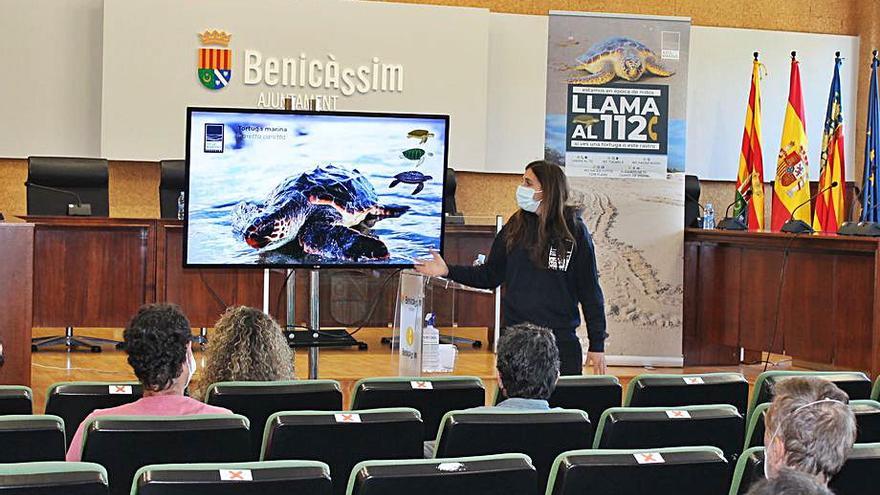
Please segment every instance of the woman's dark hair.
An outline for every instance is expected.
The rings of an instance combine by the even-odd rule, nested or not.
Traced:
[[[538,213],[532,213],[519,209],[507,222],[506,247],[508,253],[518,246],[526,247],[533,262],[538,266],[546,267],[550,248],[554,247],[560,252],[576,248],[576,239],[570,226],[575,214],[575,209],[567,205],[569,198],[568,182],[563,169],[557,165],[544,161],[533,161],[526,166],[526,170],[531,170],[540,182],[543,195]]]
[[[507,398],[548,399],[555,388],[559,373],[559,353],[552,330],[532,324],[524,323],[505,328],[499,341],[497,350],[496,365]]]
[[[169,304],[149,304],[141,307],[125,329],[123,335],[129,364],[133,369],[135,374],[147,390],[158,391],[167,389],[180,374],[186,358],[187,343],[191,342],[191,329],[189,321],[178,306]]]

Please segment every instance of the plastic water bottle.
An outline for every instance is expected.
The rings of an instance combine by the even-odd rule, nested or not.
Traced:
[[[714,208],[712,203],[707,203],[704,210],[703,227],[705,229],[715,229],[715,215]]]
[[[428,313],[425,318],[426,324],[422,332],[422,372],[435,372],[440,370],[439,343],[439,331],[435,326],[435,317],[433,313]]]
[[[185,192],[181,190],[177,203],[177,220],[184,220],[185,216]]]

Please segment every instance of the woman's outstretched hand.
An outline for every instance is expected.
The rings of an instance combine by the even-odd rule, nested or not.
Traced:
[[[417,260],[414,267],[417,272],[423,275],[433,277],[444,277],[448,275],[448,266],[444,260],[437,251],[431,250],[432,259]]]

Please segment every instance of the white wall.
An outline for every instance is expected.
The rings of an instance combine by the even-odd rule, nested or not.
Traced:
[[[95,157],[100,156],[102,45],[102,0],[2,0],[0,7],[0,114],[0,157],[22,158],[32,155],[61,155]]]

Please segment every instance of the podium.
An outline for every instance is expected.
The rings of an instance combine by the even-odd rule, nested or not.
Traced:
[[[407,270],[400,273],[392,340],[392,349],[397,348],[398,352],[391,355],[398,361],[398,372],[400,376],[418,377],[423,374],[422,358],[424,341],[423,334],[426,317],[430,312],[436,315],[443,312],[452,312],[454,321],[455,303],[455,292],[459,291],[494,295],[496,307],[500,304],[499,291],[472,288],[444,278],[426,277],[412,270]],[[455,335],[445,335],[441,333],[440,343],[461,344]],[[500,311],[495,311],[494,331],[496,336],[500,329]]]
[[[31,333],[33,309],[33,277],[34,225],[26,223],[0,223],[0,343],[2,343],[5,363],[0,369],[0,385],[21,385],[30,386],[31,378]]]

